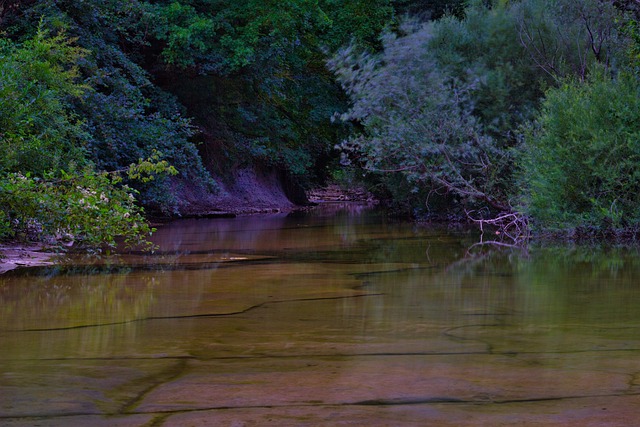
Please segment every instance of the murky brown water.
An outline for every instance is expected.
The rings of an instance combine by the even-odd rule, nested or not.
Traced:
[[[155,237],[161,249],[154,255],[122,255],[95,260],[75,259],[71,266],[14,271],[0,276],[0,425],[17,426],[208,426],[341,426],[514,426],[640,426],[640,254],[629,249],[531,248],[528,252],[467,250],[478,239],[474,232],[387,222],[353,208],[297,217],[282,216],[180,221],[162,227]]]

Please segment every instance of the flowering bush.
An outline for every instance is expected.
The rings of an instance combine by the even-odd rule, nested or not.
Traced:
[[[81,246],[97,248],[103,245],[112,247],[116,245],[116,237],[121,235],[128,245],[136,245],[145,244],[147,238],[153,230],[142,215],[142,210],[135,204],[135,191],[125,185],[115,185],[120,178],[111,174],[94,172],[89,168],[78,173],[66,174],[61,178],[43,179],[17,173],[6,174],[0,181],[0,238],[13,238],[31,240],[44,238],[55,239],[71,239]]]

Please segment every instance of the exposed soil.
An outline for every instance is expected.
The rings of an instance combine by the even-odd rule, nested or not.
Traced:
[[[314,203],[329,202],[360,202],[372,204],[377,202],[373,195],[365,190],[366,189],[358,187],[350,188],[345,188],[336,184],[332,184],[326,187],[309,191],[308,196],[309,200]]]
[[[217,181],[221,191],[214,195],[187,183],[176,184],[174,191],[180,200],[177,217],[196,217],[200,218],[231,217],[239,215],[266,213],[288,212],[324,202],[348,202],[377,203],[374,197],[364,189],[359,187],[347,188],[334,184],[321,188],[311,190],[305,193],[299,188],[292,188],[292,184],[286,182],[277,172],[251,169],[243,169],[236,172],[232,183],[226,183],[221,180]]]
[[[295,209],[298,205],[294,204],[287,196],[281,179],[276,172],[250,169],[241,169],[234,174],[233,182],[229,183],[217,180],[220,190],[214,194],[184,182],[175,184],[174,191],[179,200],[177,217],[207,217],[230,216],[245,214],[284,212]]]

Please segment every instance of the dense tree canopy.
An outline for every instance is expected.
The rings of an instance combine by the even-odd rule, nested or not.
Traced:
[[[346,99],[325,65],[327,54],[351,39],[375,49],[380,31],[392,22],[394,11],[388,0],[370,2],[351,0],[344,2],[305,0],[235,2],[222,0],[178,1],[110,0],[106,1],[8,0],[0,3],[2,92],[0,173],[2,206],[0,237],[69,233],[88,242],[114,241],[94,228],[109,218],[98,216],[81,229],[71,225],[83,223],[71,209],[75,195],[54,189],[86,179],[99,188],[85,188],[90,194],[117,191],[136,196],[138,203],[164,213],[177,213],[180,194],[173,191],[175,179],[215,192],[210,173],[231,175],[236,167],[260,164],[279,169],[299,182],[319,180],[325,177],[333,146],[347,128],[330,123],[330,114],[343,107]],[[155,180],[130,179],[139,173],[125,174],[131,165],[147,165]],[[138,208],[131,202],[121,213],[141,224]],[[107,230],[112,234],[127,234],[131,228],[126,220]],[[66,222],[47,225],[45,217],[66,218]],[[54,193],[59,206],[46,203],[48,193]],[[179,171],[174,179],[158,172]],[[108,215],[111,207],[96,211]],[[23,199],[29,195],[34,208]],[[25,197],[17,200],[18,190]]]

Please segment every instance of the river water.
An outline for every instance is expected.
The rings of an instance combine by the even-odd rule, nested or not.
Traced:
[[[13,426],[264,426],[515,426],[631,426],[640,424],[640,253],[630,248],[536,247],[520,250],[473,246],[480,238],[475,230],[392,222],[358,205],[327,205],[305,214],[176,221],[161,227],[153,237],[159,249],[153,254],[129,253],[99,258],[69,257],[62,265],[13,271],[0,276],[0,425]]]

